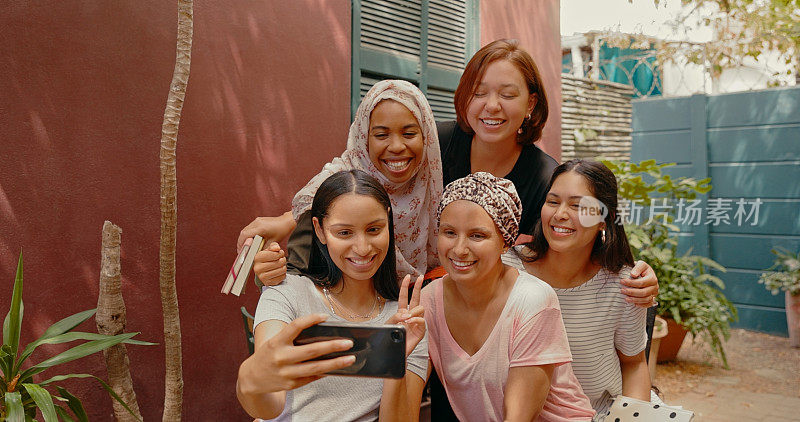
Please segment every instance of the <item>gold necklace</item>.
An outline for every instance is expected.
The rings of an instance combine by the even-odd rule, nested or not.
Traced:
[[[323,293],[329,304],[330,311],[335,315],[352,319],[369,319],[372,315],[379,303],[381,303],[381,309],[383,304],[377,292],[372,306],[368,313],[361,315],[354,312],[337,300],[331,295],[330,291],[327,287],[323,287]],[[334,304],[347,314],[345,315],[341,315],[334,310]]]

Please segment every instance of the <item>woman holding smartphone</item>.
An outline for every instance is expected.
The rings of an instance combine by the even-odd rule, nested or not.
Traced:
[[[416,283],[410,301],[406,295],[411,281],[408,275],[398,287],[396,271],[392,206],[388,195],[378,181],[361,170],[337,172],[321,183],[314,196],[310,211],[314,229],[310,269],[302,275],[289,275],[281,285],[266,288],[262,293],[255,317],[255,353],[241,364],[237,384],[237,396],[244,409],[253,417],[283,420],[416,420],[427,370],[427,356],[423,310],[419,303],[420,280]],[[352,355],[317,361],[308,360],[333,352],[348,351],[353,345],[351,340],[332,340],[296,346],[292,342],[303,329],[326,320],[333,322],[356,322],[369,325],[402,324],[406,326],[407,374],[401,379],[352,378],[325,376],[327,372],[352,365],[356,360]]]

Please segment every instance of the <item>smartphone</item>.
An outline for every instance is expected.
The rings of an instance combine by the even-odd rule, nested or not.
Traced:
[[[355,355],[356,359],[353,365],[330,372],[331,375],[337,375],[399,379],[405,376],[406,368],[406,357],[405,352],[406,336],[405,327],[401,325],[383,325],[379,326],[340,322],[334,323],[323,322],[303,330],[294,341],[294,345],[302,345],[315,342],[339,339],[352,339],[354,346],[351,350],[330,353],[311,360],[321,360],[334,358],[347,355]]]

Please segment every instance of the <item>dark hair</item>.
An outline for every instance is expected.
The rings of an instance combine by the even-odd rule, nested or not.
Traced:
[[[612,272],[618,272],[624,265],[633,266],[634,261],[623,225],[615,222],[617,214],[617,183],[614,174],[603,164],[597,161],[576,159],[565,162],[555,168],[547,189],[549,193],[556,179],[562,174],[572,171],[584,177],[588,184],[592,195],[608,208],[608,213],[605,218],[606,232],[606,242],[602,241],[599,233],[594,242],[591,255],[592,261]],[[550,249],[543,232],[541,217],[534,227],[533,240],[525,245],[530,249],[531,253],[521,256],[525,261],[532,262],[543,256]]]
[[[517,142],[522,145],[532,144],[541,138],[542,132],[549,113],[547,98],[542,78],[536,65],[529,53],[520,47],[518,40],[510,39],[500,39],[490,43],[478,50],[465,67],[454,96],[454,103],[458,123],[462,130],[469,134],[475,133],[467,121],[467,109],[482,78],[488,66],[498,60],[508,60],[520,71],[526,83],[529,93],[535,95],[535,105],[531,113],[531,118],[523,120],[522,133],[517,135]]]
[[[333,202],[340,196],[351,193],[367,196],[376,200],[387,210],[389,237],[389,242],[386,256],[372,279],[375,290],[384,298],[390,300],[398,300],[399,288],[397,278],[393,218],[389,196],[378,180],[362,170],[350,170],[337,172],[329,177],[319,186],[313,200],[311,208],[311,216],[317,218],[320,225],[322,225]],[[342,273],[332,260],[326,245],[322,243],[316,235],[316,231],[312,229],[313,244],[309,263],[308,272],[304,274],[312,279],[315,284],[324,287],[331,287],[337,284],[342,278]]]

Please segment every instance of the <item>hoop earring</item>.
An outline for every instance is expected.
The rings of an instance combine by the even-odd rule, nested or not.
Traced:
[[[602,229],[601,232],[601,242],[604,243],[606,242],[606,233],[605,229]]]

